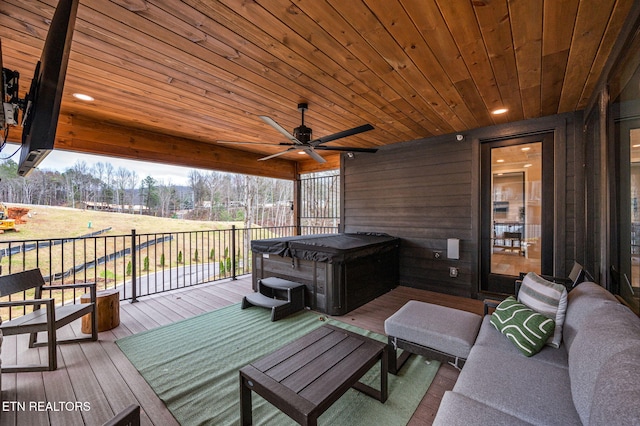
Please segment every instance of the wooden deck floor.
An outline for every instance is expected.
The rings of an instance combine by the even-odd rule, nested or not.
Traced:
[[[141,298],[138,303],[121,302],[121,325],[113,330],[101,333],[98,342],[78,343],[58,346],[58,370],[44,373],[2,373],[2,404],[0,408],[0,425],[59,425],[63,426],[86,425],[99,425],[130,404],[135,403],[142,405],[142,425],[177,425],[175,419],[115,344],[117,339],[242,301],[242,296],[251,292],[251,276],[246,276],[234,281],[217,282]],[[383,334],[383,321],[410,299],[421,300],[481,313],[482,302],[454,297],[404,287],[400,287],[344,316],[334,318]],[[452,367],[444,365],[440,369],[409,425],[431,424],[444,391],[452,388],[459,373]],[[27,336],[6,336],[2,345],[2,362],[12,364],[17,360],[37,363],[46,359],[46,349],[28,349]],[[80,320],[60,330],[64,337],[80,334]]]

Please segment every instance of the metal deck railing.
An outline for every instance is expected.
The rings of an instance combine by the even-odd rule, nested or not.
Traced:
[[[115,289],[120,290],[120,299],[135,301],[139,297],[247,274],[252,272],[250,240],[282,237],[296,235],[296,228],[292,226],[256,228],[240,228],[233,225],[230,229],[139,234],[134,229],[128,235],[109,235],[105,230],[75,238],[58,238],[35,240],[17,240],[0,242],[0,276],[35,268],[40,268],[46,282],[58,285],[96,282],[98,290]],[[57,299],[58,303],[77,303],[81,295],[72,290],[50,291],[48,296]],[[301,234],[337,233],[337,227],[302,227]],[[25,310],[9,312],[6,307],[7,312],[0,311],[0,315],[4,320],[23,315]],[[20,300],[33,295],[22,294],[6,300]]]

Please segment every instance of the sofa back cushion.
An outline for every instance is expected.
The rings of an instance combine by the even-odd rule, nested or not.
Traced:
[[[567,302],[568,300],[563,329],[563,339],[568,353],[579,330],[584,323],[584,319],[593,311],[608,301],[618,302],[613,295],[598,284],[591,282],[584,282],[577,286],[572,291],[568,293]]]
[[[640,367],[640,343],[610,357],[600,370],[596,382],[594,395],[589,418],[589,425],[640,425]]]
[[[596,392],[598,378],[602,375],[606,375],[608,363],[614,355],[619,354],[630,348],[640,347],[640,319],[629,309],[616,301],[604,301],[603,303],[584,317],[583,322],[568,351],[569,359],[569,373],[571,384],[572,399],[583,424],[589,424],[589,419]]]

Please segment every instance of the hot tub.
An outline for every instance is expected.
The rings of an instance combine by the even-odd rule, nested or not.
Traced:
[[[253,257],[252,268],[254,290],[259,279],[273,276],[306,284],[305,304],[314,310],[331,315],[343,315],[398,286],[399,268],[399,249],[400,239],[386,234],[368,233],[342,233],[289,237],[251,241]]]

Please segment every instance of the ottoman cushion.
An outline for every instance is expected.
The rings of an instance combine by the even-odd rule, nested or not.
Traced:
[[[410,301],[390,317],[385,320],[385,331],[387,335],[440,351],[461,358],[466,359],[474,343],[479,330],[482,319],[480,315],[443,306],[416,301]]]

